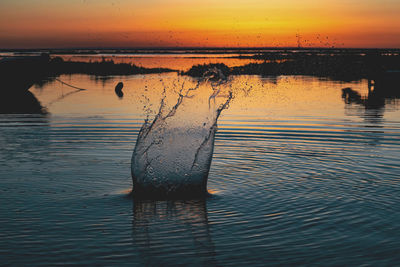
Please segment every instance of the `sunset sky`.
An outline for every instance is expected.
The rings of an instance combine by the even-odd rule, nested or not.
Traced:
[[[266,47],[296,46],[299,44],[304,47],[383,47],[400,48],[400,0],[394,0],[220,0],[116,0],[112,1],[98,0],[0,0],[0,48],[49,48],[94,47]]]

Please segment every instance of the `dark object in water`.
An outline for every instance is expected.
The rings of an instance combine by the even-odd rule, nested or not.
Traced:
[[[342,97],[346,104],[353,104],[351,103],[362,105],[367,109],[376,109],[384,107],[387,99],[396,99],[400,98],[400,71],[396,70],[389,71],[383,72],[376,74],[373,80],[369,79],[368,82],[368,96],[363,97],[356,91],[349,88],[342,88]]]
[[[345,103],[348,104],[354,103],[361,104],[363,103],[363,100],[361,96],[358,92],[353,90],[352,88],[348,87],[342,89],[342,97]]]
[[[120,82],[116,85],[115,90],[115,92],[117,96],[121,99],[122,99],[124,94],[123,94],[122,90],[123,86],[124,86],[122,82]]]
[[[368,79],[368,95],[362,95],[351,88],[342,88],[342,98],[346,105],[358,105],[358,115],[365,119],[366,122],[375,124],[381,122],[385,109],[387,103],[400,98],[400,90],[399,86],[400,82],[400,72],[396,70],[389,71],[383,72],[375,74],[374,79]]]

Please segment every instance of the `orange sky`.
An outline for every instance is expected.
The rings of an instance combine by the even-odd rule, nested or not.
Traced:
[[[95,0],[0,0],[0,48],[105,47],[200,47],[204,46],[215,47],[258,47],[297,46],[299,41],[302,47],[385,47],[400,48],[400,0],[394,0],[285,0],[145,0],[117,0],[113,1]]]

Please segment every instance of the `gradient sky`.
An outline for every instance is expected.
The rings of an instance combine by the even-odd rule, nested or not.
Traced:
[[[80,47],[198,47],[206,46],[217,47],[258,47],[297,46],[299,42],[302,47],[383,47],[400,48],[400,0],[228,0],[116,0],[112,1],[98,0],[0,0],[0,48],[57,48]]]

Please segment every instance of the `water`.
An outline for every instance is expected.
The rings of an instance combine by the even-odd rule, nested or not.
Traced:
[[[56,81],[30,89],[48,111],[47,115],[0,115],[0,257],[2,265],[39,265],[94,264],[140,266],[189,264],[213,266],[274,265],[395,265],[399,262],[400,218],[400,115],[398,99],[387,99],[379,106],[368,108],[359,103],[345,103],[341,88],[350,87],[362,96],[368,95],[368,81],[345,83],[306,77],[282,77],[237,76],[231,82],[233,88],[239,88],[229,108],[223,111],[219,119],[212,162],[208,179],[208,190],[212,195],[204,200],[136,201],[129,197],[131,187],[130,160],[140,128],[147,115],[153,116],[157,113],[163,88],[185,81],[187,85],[195,84],[196,80],[172,73],[96,79],[85,75],[60,76],[60,80],[88,90],[78,92]],[[124,97],[120,100],[113,91],[118,81],[124,81]]]
[[[230,67],[240,66],[251,63],[262,63],[264,60],[236,58],[240,55],[238,54],[201,54],[183,53],[181,54],[112,54],[84,55],[59,55],[55,54],[54,56],[58,56],[67,61],[96,62],[103,60],[112,60],[116,63],[122,63],[135,64],[135,65],[147,68],[170,68],[175,70],[186,71],[194,65],[204,64],[223,63]]]
[[[158,113],[152,121],[146,119],[138,135],[131,162],[131,169],[133,181],[133,197],[145,199],[176,198],[182,199],[182,195],[192,199],[195,195],[204,197],[207,192],[207,180],[213,154],[215,135],[217,128],[217,121],[222,111],[228,107],[233,95],[230,87],[226,86],[228,81],[221,71],[215,68],[193,85],[186,88],[186,81],[174,83],[172,91],[177,91],[177,99],[175,104],[168,108],[168,90],[165,86]],[[216,79],[212,82],[211,78]]]

